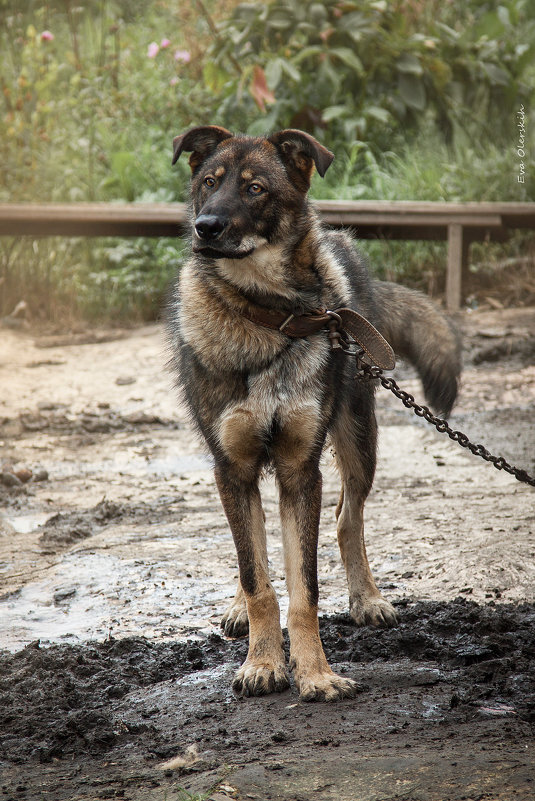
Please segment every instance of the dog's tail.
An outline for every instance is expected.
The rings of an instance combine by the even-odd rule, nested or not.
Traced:
[[[397,354],[410,360],[417,369],[423,385],[426,398],[436,412],[445,416],[451,411],[457,396],[461,366],[461,352],[460,337],[449,320],[437,308],[434,303],[421,293],[393,283],[378,281],[375,284],[381,320],[380,330]]]

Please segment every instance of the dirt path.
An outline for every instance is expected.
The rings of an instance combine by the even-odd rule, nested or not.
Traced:
[[[209,461],[193,435],[164,369],[165,345],[160,327],[152,326],[128,332],[90,332],[86,337],[36,338],[29,333],[0,329],[0,443],[3,474],[0,486],[0,645],[7,650],[0,659],[0,798],[78,798],[181,799],[181,787],[213,798],[304,799],[533,799],[534,656],[535,491],[470,455],[414,417],[382,389],[378,396],[381,434],[378,474],[367,508],[367,539],[372,570],[386,596],[398,603],[403,623],[394,631],[357,630],[348,625],[345,580],[337,554],[334,519],[338,479],[326,454],[319,566],[323,636],[330,659],[363,685],[358,699],[333,706],[299,704],[294,688],[276,698],[236,700],[228,688],[233,670],[245,653],[245,643],[221,640],[217,625],[238,578],[233,545],[216,495]],[[459,320],[466,333],[466,361],[461,398],[450,423],[528,471],[535,473],[535,309],[466,314]],[[285,618],[286,602],[274,483],[268,480],[263,487],[272,573]],[[409,368],[400,368],[397,376],[402,386],[421,398],[420,388]],[[167,769],[161,765],[178,754],[182,761]]]

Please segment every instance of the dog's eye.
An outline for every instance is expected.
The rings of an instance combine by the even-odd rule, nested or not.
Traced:
[[[264,189],[260,184],[256,183],[252,183],[248,188],[248,192],[252,195],[260,195],[263,191],[264,193]]]
[[[212,176],[208,176],[204,179],[204,183],[207,187],[211,188],[216,185],[216,180]]]

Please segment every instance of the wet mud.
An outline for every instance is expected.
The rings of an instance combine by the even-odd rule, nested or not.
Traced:
[[[319,555],[321,634],[330,664],[359,683],[358,697],[335,704],[302,704],[294,687],[279,695],[240,700],[230,690],[233,673],[245,656],[247,641],[223,638],[218,622],[234,592],[237,574],[233,545],[215,490],[210,462],[198,444],[165,373],[165,344],[158,326],[126,332],[92,333],[76,338],[34,338],[30,332],[1,332],[0,382],[5,389],[0,406],[0,798],[71,800],[108,798],[172,800],[225,799],[376,801],[437,801],[534,799],[535,795],[535,491],[468,454],[415,418],[387,393],[379,393],[380,455],[376,483],[367,504],[367,543],[372,570],[383,593],[396,605],[401,623],[394,629],[355,628],[348,619],[345,579],[337,551],[334,516],[339,484],[327,452],[323,467],[324,489]],[[461,316],[465,337],[465,367],[461,396],[450,423],[528,472],[535,473],[535,310],[521,309]],[[287,608],[275,486],[269,479],[262,486],[273,584],[280,599],[283,624]],[[395,372],[400,384],[419,399],[422,393],[412,371],[403,365]]]
[[[532,798],[532,751],[535,722],[535,604],[481,606],[461,598],[452,602],[400,603],[400,626],[390,630],[356,629],[344,615],[322,617],[321,633],[328,658],[341,672],[358,680],[358,698],[333,705],[300,703],[294,687],[277,697],[238,700],[229,689],[230,674],[245,656],[246,644],[213,634],[197,642],[153,642],[141,637],[41,648],[38,642],[0,658],[0,758],[6,768],[1,789],[6,798],[178,797],[178,787],[207,792],[218,783],[233,787],[238,798],[241,784],[246,798],[311,798],[312,786],[289,795],[276,785],[302,759],[317,779],[328,752],[339,760],[339,774],[351,774],[361,760],[385,746],[384,760],[398,748],[404,757],[410,749],[431,743],[438,759],[441,741],[462,753],[468,745],[478,753],[514,763],[501,777],[492,777],[492,759],[487,765],[484,782],[493,781],[486,796],[483,782],[474,798],[514,797]],[[353,795],[351,784],[334,796],[332,775],[319,798],[374,798],[378,795]],[[397,798],[462,797],[444,788],[444,796],[425,795],[433,789],[424,783]],[[102,770],[110,771],[110,795],[102,791]],[[392,789],[405,780],[391,765]],[[258,768],[244,788],[252,764]]]

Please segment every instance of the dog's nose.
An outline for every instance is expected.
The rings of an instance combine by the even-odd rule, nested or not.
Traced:
[[[214,240],[220,235],[227,225],[226,219],[216,215],[202,214],[195,220],[195,231],[200,239],[209,240]]]

